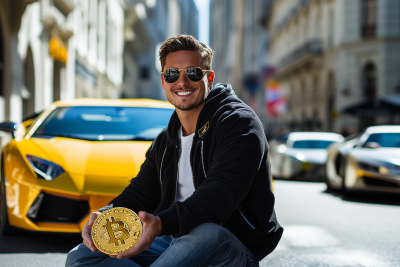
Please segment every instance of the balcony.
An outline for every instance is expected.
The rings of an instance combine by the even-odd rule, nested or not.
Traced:
[[[311,64],[316,63],[323,51],[322,49],[322,45],[320,40],[312,40],[305,43],[297,48],[291,52],[279,63],[278,68],[278,76],[283,76],[307,64]]]

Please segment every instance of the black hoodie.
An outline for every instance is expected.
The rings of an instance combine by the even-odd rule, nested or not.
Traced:
[[[175,202],[177,187],[177,173],[180,154],[180,143],[178,131],[181,124],[175,111],[172,115],[168,127],[161,132],[147,152],[146,158],[136,178],[132,179],[130,185],[106,207],[126,207],[136,212],[145,211],[160,217],[162,222],[162,235],[171,235],[178,237],[185,235],[202,223],[210,222],[220,224],[232,232],[253,254],[259,261],[275,249],[281,237],[283,229],[278,223],[274,211],[274,198],[271,188],[271,180],[268,147],[262,124],[256,114],[236,96],[229,84],[218,84],[209,94],[198,118],[190,156],[195,192],[183,202]]]

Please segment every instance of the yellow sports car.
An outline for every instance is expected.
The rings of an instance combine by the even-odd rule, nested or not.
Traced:
[[[71,101],[55,102],[51,107],[35,117],[18,124],[6,122],[0,124],[0,130],[10,132],[14,137],[4,148],[1,153],[1,180],[0,225],[3,234],[14,234],[19,228],[37,231],[80,233],[90,213],[104,206],[122,191],[137,174],[145,158],[145,153],[158,133],[167,126],[174,109],[168,102],[152,100],[111,100],[79,99]]]

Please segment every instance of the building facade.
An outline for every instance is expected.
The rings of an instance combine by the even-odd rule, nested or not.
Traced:
[[[21,99],[22,87],[21,83],[23,75],[23,63],[18,51],[18,32],[20,28],[22,15],[23,15],[27,6],[34,1],[22,0],[5,0],[0,2],[0,121],[9,120],[18,120],[22,115],[22,103]],[[17,112],[12,111],[17,108]]]
[[[124,67],[123,98],[148,98],[166,100],[165,94],[161,86],[160,76],[161,68],[158,56],[159,49],[162,43],[168,38],[182,34],[188,34],[198,38],[198,11],[193,0],[148,0],[144,1],[136,0],[125,0],[125,15],[126,17],[125,32]]]
[[[123,74],[124,18],[123,8],[118,1],[108,0],[90,0],[86,1],[70,0],[42,0],[38,1],[15,1],[25,3],[25,9],[21,12],[19,24],[15,21],[18,25],[14,31],[14,35],[8,49],[11,54],[10,64],[4,67],[4,72],[10,72],[13,76],[11,80],[7,82],[7,73],[2,74],[6,79],[2,85],[5,91],[0,108],[0,121],[8,120],[16,122],[20,122],[23,118],[46,109],[55,101],[86,97],[93,98],[116,98],[120,97]]]
[[[20,122],[24,118],[47,108],[55,101],[79,98],[113,98],[128,97],[166,99],[160,81],[161,68],[158,58],[158,48],[167,38],[181,34],[190,34],[198,38],[198,12],[193,0],[89,0],[85,1],[73,0],[22,0],[18,1],[0,1],[0,121],[8,121]]]
[[[253,108],[264,123],[266,119],[264,95],[265,95],[264,86],[262,79],[262,73],[266,63],[265,50],[267,45],[268,37],[262,23],[268,9],[270,2],[269,0],[210,0],[210,46],[215,52],[213,60],[213,69],[215,72],[215,83],[231,83],[236,95]]]
[[[284,0],[274,0],[265,24],[270,36],[270,44],[267,51],[271,63],[275,69],[274,78],[287,90],[288,110],[282,117],[269,119],[271,127],[295,130],[335,131],[345,135],[359,131],[363,128],[371,125],[400,123],[399,110],[396,112],[396,103],[400,106],[400,25],[400,2],[387,0],[357,0],[353,1],[341,0],[304,0],[300,1]]]

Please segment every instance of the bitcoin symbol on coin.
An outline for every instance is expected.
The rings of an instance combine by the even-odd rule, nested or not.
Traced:
[[[125,244],[125,242],[124,240],[129,237],[129,233],[127,229],[124,228],[124,223],[121,221],[116,221],[114,217],[110,217],[111,221],[110,222],[107,218],[106,221],[107,222],[104,226],[107,230],[108,233],[110,237],[110,241],[108,241],[109,244],[113,243],[117,246],[119,246],[118,240],[119,241],[121,242],[121,244]],[[116,238],[114,233],[120,231],[124,234],[121,237],[117,238]],[[113,229],[112,225],[117,223],[119,227],[117,229]]]
[[[125,208],[112,208],[100,214],[93,224],[91,233],[93,242],[99,251],[109,255],[117,255],[120,253],[128,250],[136,244],[141,236],[142,232],[142,224],[137,214],[130,210]]]

